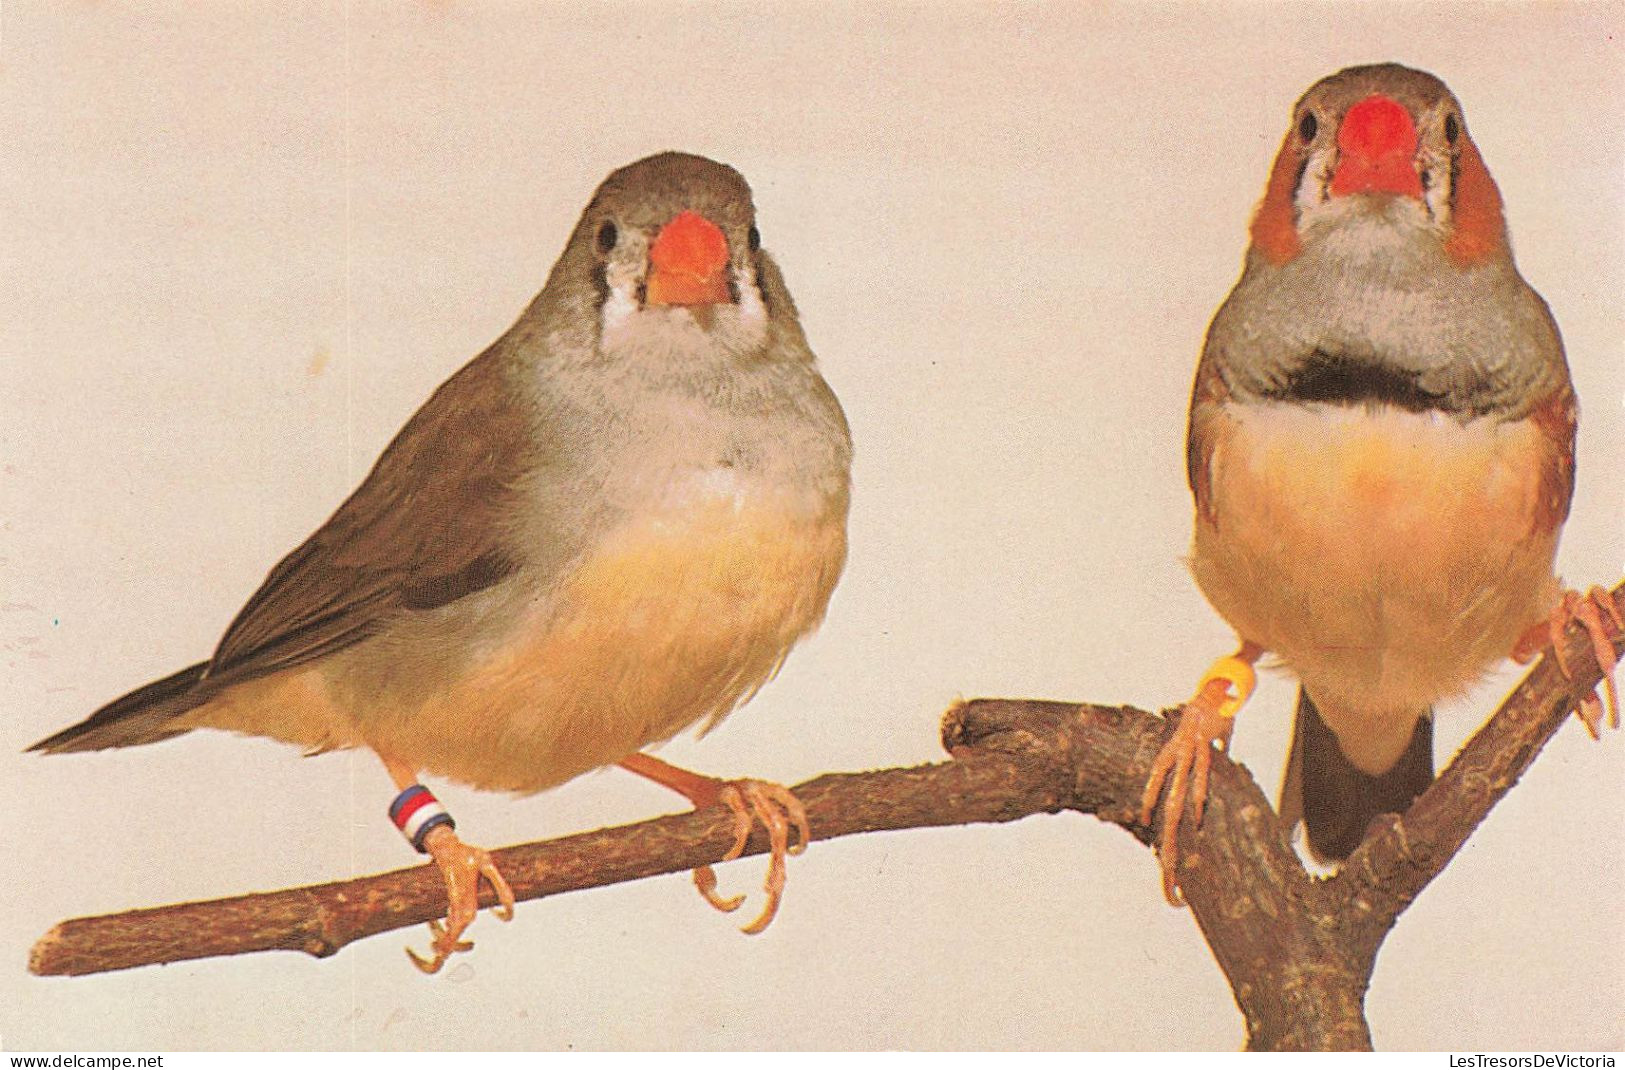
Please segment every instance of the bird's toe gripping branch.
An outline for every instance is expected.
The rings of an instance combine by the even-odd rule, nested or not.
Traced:
[[[769,865],[763,887],[768,897],[759,915],[741,931],[753,935],[764,931],[776,916],[787,880],[786,856],[802,854],[811,838],[805,808],[794,794],[781,785],[753,779],[725,781],[693,773],[644,754],[633,754],[619,763],[625,768],[683,794],[699,809],[714,805],[726,806],[733,814],[735,841],[721,862],[740,858],[758,820],[768,831],[770,840]],[[715,872],[709,864],[693,869],[694,884],[708,903],[720,911],[731,912],[743,904],[744,896],[724,897],[718,894]],[[790,830],[795,829],[796,843],[790,844]]]
[[[741,856],[756,821],[760,821],[770,834],[770,861],[763,887],[767,898],[757,918],[742,928],[743,932],[754,935],[766,929],[776,915],[787,880],[786,856],[802,853],[811,838],[805,809],[798,797],[780,784],[746,779],[726,782],[719,793],[719,801],[734,813],[736,841],[721,861],[730,861]],[[702,895],[718,910],[732,911],[742,903],[744,896],[724,898],[715,894],[716,878],[710,865],[694,869],[694,882]],[[789,831],[794,827],[797,842],[789,844]]]
[[[446,880],[448,895],[448,913],[444,922],[430,922],[432,958],[426,959],[407,948],[408,957],[425,973],[436,974],[452,954],[472,949],[473,942],[460,939],[477,914],[479,881],[483,878],[490,883],[500,902],[492,911],[502,922],[511,921],[514,915],[515,901],[511,889],[486,850],[466,844],[457,837],[450,827],[434,829],[429,835],[427,849]]]
[[[1573,674],[1562,651],[1564,633],[1571,624],[1578,624],[1588,633],[1602,676],[1602,686],[1606,699],[1609,726],[1618,730],[1621,723],[1615,674],[1619,659],[1615,646],[1625,634],[1625,619],[1610,593],[1600,586],[1594,586],[1584,594],[1567,589],[1547,620],[1536,623],[1518,640],[1512,655],[1520,664],[1530,662],[1549,645],[1564,676],[1572,678]],[[1599,739],[1603,717],[1603,702],[1594,689],[1579,702],[1574,711],[1593,739]]]
[[[1192,804],[1194,820],[1199,826],[1203,816],[1214,748],[1227,749],[1233,730],[1235,714],[1251,695],[1257,682],[1253,664],[1263,651],[1248,643],[1237,654],[1217,660],[1200,681],[1194,697],[1184,705],[1175,731],[1155,758],[1142,798],[1140,821],[1149,827],[1165,782],[1168,788],[1158,849],[1166,899],[1175,907],[1185,905],[1178,881],[1179,847],[1178,834],[1187,796]]]
[[[407,955],[422,972],[436,974],[452,954],[472,949],[474,943],[460,939],[477,914],[480,879],[489,881],[500,903],[492,912],[501,920],[510,921],[514,915],[515,901],[512,891],[486,850],[463,843],[455,834],[455,822],[427,789],[415,782],[402,790],[390,807],[390,818],[416,850],[431,855],[447,885],[448,911],[445,921],[430,921],[432,957],[426,959],[407,948]]]

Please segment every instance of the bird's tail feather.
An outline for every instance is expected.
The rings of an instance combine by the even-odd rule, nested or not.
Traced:
[[[1372,820],[1383,813],[1403,813],[1434,778],[1432,747],[1433,723],[1431,712],[1420,717],[1407,748],[1392,768],[1380,775],[1366,774],[1347,759],[1305,690],[1301,690],[1292,745],[1278,811],[1289,829],[1302,819],[1311,853],[1320,862],[1336,862],[1347,858],[1360,843]]]
[[[175,725],[175,718],[206,701],[209,696],[201,693],[197,686],[203,678],[207,663],[199,663],[138,689],[102,707],[85,720],[34,744],[27,750],[48,753],[87,751],[147,744],[184,733],[190,728]]]

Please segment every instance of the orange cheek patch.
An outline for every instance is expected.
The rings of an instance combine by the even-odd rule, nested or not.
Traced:
[[[1505,225],[1501,198],[1497,187],[1471,139],[1463,135],[1457,166],[1457,174],[1453,190],[1452,233],[1446,244],[1447,253],[1458,263],[1465,265],[1478,261],[1504,248]]]
[[[1301,160],[1294,134],[1289,132],[1275,159],[1265,194],[1251,224],[1250,233],[1253,244],[1273,264],[1279,266],[1292,260],[1300,251],[1301,245],[1296,226],[1294,202]]]

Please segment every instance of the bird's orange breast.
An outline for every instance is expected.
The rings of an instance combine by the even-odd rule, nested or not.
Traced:
[[[673,736],[692,724],[719,721],[774,674],[792,646],[819,624],[845,560],[844,507],[810,508],[804,496],[744,494],[724,480],[704,484],[612,531],[554,583],[509,593],[458,629],[422,629],[381,637],[323,661],[236,686],[191,716],[191,723],[276,738],[318,750],[365,746],[427,772],[490,790],[537,792]]]
[[[1441,414],[1347,407],[1270,405],[1227,408],[1214,424],[1209,519],[1198,518],[1192,569],[1209,601],[1242,635],[1277,654],[1303,680],[1352,761],[1381,771],[1408,739],[1416,717],[1434,702],[1457,694],[1509,651],[1518,634],[1549,607],[1556,591],[1552,568],[1556,534],[1538,524],[1546,441],[1533,422],[1457,421]]]
[[[715,495],[640,519],[613,534],[571,570],[550,596],[537,602],[506,639],[417,711],[393,738],[368,742],[434,772],[485,788],[536,791],[616,760],[703,721],[714,724],[773,676],[790,648],[820,622],[845,559],[844,517],[812,514],[774,501],[752,502]]]

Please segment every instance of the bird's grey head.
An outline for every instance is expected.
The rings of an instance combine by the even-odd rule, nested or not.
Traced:
[[[750,187],[735,169],[700,156],[667,151],[614,171],[600,186],[573,233],[562,267],[571,273],[562,282],[591,294],[600,353],[678,352],[701,345],[737,351],[761,347],[768,333],[768,307],[763,295],[760,245]]]

